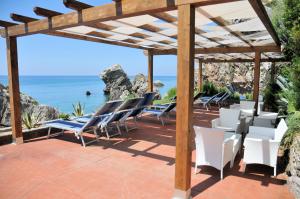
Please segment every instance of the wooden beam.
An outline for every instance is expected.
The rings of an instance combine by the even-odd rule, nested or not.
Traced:
[[[13,13],[10,14],[11,19],[14,19],[12,20],[24,23],[27,23],[39,20],[34,18],[33,18],[17,14]]]
[[[203,76],[203,64],[202,60],[199,59],[198,74],[198,88],[200,92],[202,90]]]
[[[191,3],[189,4],[200,6],[205,5],[209,5],[221,3],[231,2],[236,0],[171,0],[144,0],[142,4],[140,0],[127,0],[119,2],[115,2],[108,4],[85,9],[80,12],[73,12],[65,14],[52,17],[50,22],[48,19],[42,19],[38,21],[28,23],[26,28],[24,24],[22,24],[16,26],[8,27],[8,36],[23,36],[33,34],[42,33],[46,33],[55,30],[84,25],[89,23],[98,22],[123,18],[166,11],[175,10],[178,5]],[[2,30],[2,36],[6,36],[5,35]]]
[[[19,25],[17,24],[12,22],[8,22],[6,21],[0,20],[0,27],[2,27],[6,28],[12,26]]]
[[[255,115],[257,115],[258,102],[259,96],[259,92],[260,76],[260,65],[261,53],[257,52],[255,54],[254,74],[253,87],[253,99],[255,102]]]
[[[155,13],[150,15],[159,19],[168,23],[170,23],[174,25],[175,26],[177,26],[176,21],[177,23],[177,18],[176,18],[171,15],[167,13],[162,12],[164,13]],[[195,27],[195,33],[199,36],[216,43],[220,46],[227,46],[223,44],[222,44],[216,40],[215,39],[204,36],[203,33],[205,33],[205,31],[203,31],[200,29]],[[175,35],[174,37],[176,37]]]
[[[139,49],[146,50],[150,49],[137,45],[126,43],[124,43],[116,41],[109,41],[99,38],[90,37],[81,35],[77,35],[64,32],[59,32],[55,31],[48,34],[49,35],[63,37],[73,39],[75,39],[87,41],[96,42],[100,43],[113,45],[127,47]]]
[[[178,35],[177,76],[177,97],[176,120],[176,154],[175,177],[175,187],[174,198],[190,198],[191,176],[191,163],[192,129],[192,122],[193,118],[192,115],[194,82],[194,49],[195,43],[194,39],[195,31],[195,7],[188,4],[186,5],[182,5],[178,7]]]
[[[128,37],[128,35],[126,34],[121,33],[117,31],[114,31],[115,28],[100,22],[99,23],[93,24],[91,24],[87,25],[87,26],[95,28],[102,30],[104,30],[116,33]],[[136,28],[136,27],[128,23],[118,20],[117,21],[118,23],[123,24],[130,27]],[[155,41],[147,39],[147,37],[143,38],[144,40],[152,42],[156,42]],[[149,30],[148,30],[142,27],[138,27],[138,28],[148,31],[152,32],[153,31]],[[155,32],[152,33],[156,33],[155,34],[163,35],[167,37],[169,37],[168,35],[162,34]],[[136,38],[140,38],[138,37],[133,34],[132,34],[129,36]],[[167,45],[172,47],[174,48],[177,46],[171,45]],[[157,43],[158,45],[160,44],[158,43]],[[140,34],[142,34],[141,32]]]
[[[258,16],[262,22],[273,39],[275,43],[279,46],[281,45],[277,34],[273,26],[271,21],[270,20],[266,11],[264,5],[263,5],[261,0],[248,0],[251,5]]]
[[[48,17],[48,18],[64,14],[56,11],[55,11],[39,7],[35,7],[33,10],[35,14],[39,16]]]
[[[200,7],[196,9],[198,12],[205,16],[209,19],[211,20],[218,25],[218,26],[226,31],[232,35],[246,44],[250,46],[252,46],[250,42],[244,39],[242,34],[239,33],[232,30],[226,26],[225,21],[224,19],[220,17],[214,18],[208,13]]]
[[[254,64],[255,60],[256,59],[240,59],[234,58],[236,59],[231,59],[225,60],[217,59],[211,58],[213,59],[201,59],[203,63],[242,63],[253,62]],[[290,61],[284,58],[263,58],[265,59],[260,59],[260,62],[287,62]]]
[[[6,39],[7,47],[7,54],[8,74],[9,86],[10,102],[11,122],[12,130],[13,142],[17,144],[23,143],[22,127],[21,114],[20,92],[19,87],[18,61],[17,48],[17,41],[16,37],[9,37]]]
[[[117,41],[109,41],[99,38],[90,37],[82,35],[78,35],[69,33],[55,31],[51,31],[51,32],[45,34],[49,35],[62,37],[75,39],[88,41],[97,42],[101,43],[114,45],[128,47],[140,49],[149,49],[147,48],[141,47],[138,45],[131,44],[129,43],[125,43]],[[13,18],[19,21],[26,23],[26,21],[37,21],[38,19],[33,18],[16,14],[12,14]]]
[[[272,62],[271,67],[270,74],[270,78],[273,83],[275,81],[276,71],[276,66],[275,62]]]
[[[195,54],[205,54],[224,53],[244,53],[257,52],[255,51],[262,52],[281,52],[281,50],[280,46],[254,46],[252,47],[219,47],[203,48],[199,48],[195,49]],[[177,54],[177,49],[157,50],[154,49],[153,54],[154,52],[154,55],[173,55]]]
[[[94,6],[89,5],[85,3],[80,2],[75,0],[64,0],[63,2],[66,7],[74,10],[81,11],[81,10],[93,7]]]
[[[148,90],[149,92],[153,92],[153,55],[151,51],[152,50],[148,50]]]

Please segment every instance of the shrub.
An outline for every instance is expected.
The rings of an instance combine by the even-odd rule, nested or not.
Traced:
[[[84,112],[85,106],[83,105],[79,102],[75,105],[73,103],[72,107],[73,105],[73,111],[72,115],[76,117],[79,117],[84,115]]]
[[[23,114],[22,119],[22,123],[25,128],[30,129],[35,128],[39,126],[41,112],[38,113],[38,115],[34,115],[34,114],[30,112],[27,112]]]
[[[159,100],[156,100],[152,103],[157,104],[165,104],[170,103],[172,102],[174,97],[176,96],[177,90],[175,87],[170,89],[169,89],[166,94],[163,98]]]
[[[246,100],[248,100],[252,101],[253,99],[253,94],[249,92],[245,93]]]
[[[292,78],[293,86],[295,101],[295,108],[296,110],[300,110],[300,77],[300,57],[298,57],[294,59],[293,62]]]
[[[70,115],[65,113],[60,113],[59,115],[59,119],[60,118],[64,120],[70,120]]]
[[[119,97],[123,100],[126,100],[136,98],[137,97],[134,93],[130,93],[127,95]]]
[[[170,98],[170,99],[176,96],[177,92],[177,88],[175,87],[173,88],[172,88],[167,91],[167,95],[164,97]]]
[[[230,98],[236,101],[239,101],[240,99],[240,93],[236,92],[233,94],[232,94]]]
[[[270,81],[267,85],[264,91],[264,110],[274,112],[278,112],[278,103],[277,105],[278,96],[280,89],[274,81]]]
[[[205,80],[202,88],[203,93],[204,92],[206,96],[212,96],[218,93],[218,89],[217,88],[213,83],[206,81]]]
[[[290,148],[290,147],[295,136],[300,134],[300,111],[297,111],[289,116],[287,121],[288,127],[288,132],[285,134],[282,145],[285,150]]]

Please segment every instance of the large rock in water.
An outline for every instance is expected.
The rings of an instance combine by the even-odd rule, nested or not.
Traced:
[[[106,85],[105,90],[104,88],[104,93],[109,95],[109,99],[111,100],[115,100],[120,98],[120,97],[124,91],[129,91],[130,94],[132,86],[132,85],[127,75],[121,67],[120,65],[114,65],[106,69],[100,74],[100,78],[103,80]]]
[[[45,121],[54,119],[58,118],[59,114],[58,110],[52,107],[44,105],[39,105],[37,101],[31,97],[25,94],[21,93],[21,109],[22,113],[30,113],[34,115],[40,115],[40,117],[41,121]],[[5,126],[10,126],[11,124],[10,115],[9,93],[7,88],[0,84],[0,125]]]
[[[147,84],[147,80],[145,76],[143,74],[139,74],[137,75],[136,75],[134,79],[132,84],[133,86],[132,85],[132,90],[137,96],[141,96],[145,93],[147,92],[147,88],[148,88]]]

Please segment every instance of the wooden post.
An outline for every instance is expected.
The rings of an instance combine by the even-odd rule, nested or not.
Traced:
[[[153,92],[153,54],[151,50],[148,50],[148,90],[149,92]]]
[[[260,65],[261,53],[259,52],[255,52],[255,58],[254,73],[253,90],[253,99],[255,102],[255,115],[257,115],[258,102],[259,96],[259,91],[260,75]]]
[[[7,37],[6,41],[7,43],[7,54],[8,74],[9,84],[10,102],[11,122],[12,130],[13,142],[17,144],[23,143],[22,127],[21,114],[20,94],[19,87],[18,61],[17,48],[17,38],[15,37]]]
[[[178,50],[177,59],[178,63],[177,70],[177,97],[176,120],[176,154],[175,177],[175,187],[174,198],[180,198],[185,199],[190,198],[191,174],[191,151],[192,143],[191,145],[192,133],[192,122],[193,118],[192,115],[194,79],[194,44],[195,22],[195,8],[189,4],[188,4],[178,6]]]
[[[203,63],[199,58],[199,62],[198,75],[198,88],[200,92],[202,90],[203,76]]]
[[[275,81],[276,69],[275,62],[272,62],[271,65],[270,78],[273,83]]]

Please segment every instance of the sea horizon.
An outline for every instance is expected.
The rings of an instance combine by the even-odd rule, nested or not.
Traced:
[[[57,108],[61,112],[68,113],[72,113],[73,109],[72,104],[81,103],[85,106],[85,113],[90,113],[94,112],[97,108],[101,107],[107,100],[108,96],[104,95],[103,90],[105,86],[104,82],[100,79],[99,75],[19,75],[20,85],[20,91],[32,97],[36,100],[41,104],[51,106]],[[162,96],[171,88],[176,86],[176,76],[166,75],[153,76],[154,81],[159,80],[166,85],[159,90]],[[7,87],[8,81],[8,76],[0,75],[0,83]],[[91,96],[86,96],[86,91],[90,91],[92,93]],[[132,81],[135,75],[128,75],[128,76]]]

